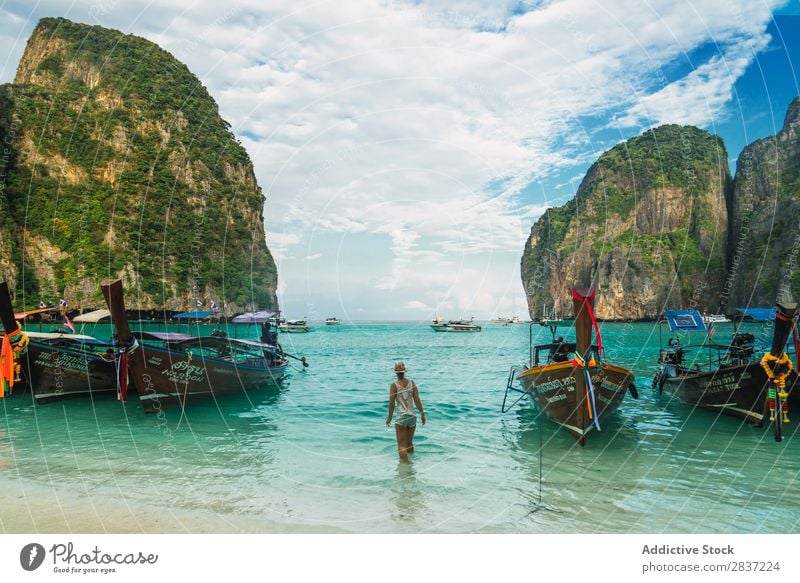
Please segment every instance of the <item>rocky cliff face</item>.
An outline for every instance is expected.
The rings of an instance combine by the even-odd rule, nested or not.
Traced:
[[[692,306],[702,310],[717,311],[726,268],[726,243],[728,236],[727,200],[730,196],[732,179],[729,172],[725,147],[720,139],[696,128],[670,125],[657,128],[618,145],[602,155],[589,170],[574,199],[562,207],[549,209],[533,227],[522,258],[522,276],[531,316],[541,315],[544,308],[565,316],[571,315],[570,286],[597,286],[596,313],[602,319],[645,319],[658,317],[665,307]]]
[[[217,105],[196,77],[182,64],[150,41],[108,29],[48,18],[41,21],[30,38],[13,84],[0,87],[0,136],[5,147],[0,164],[0,277],[7,279],[26,306],[64,297],[73,305],[98,305],[100,278],[123,277],[131,307],[184,309],[213,300],[236,308],[254,304],[260,307],[276,307],[277,270],[265,242],[263,219],[264,196],[257,183],[249,157],[220,116]]]
[[[800,98],[796,98],[789,107],[783,128],[778,134],[755,142],[744,149],[738,159],[732,210],[732,226],[729,248],[730,271],[725,288],[732,306],[771,306],[783,290],[800,294]]]

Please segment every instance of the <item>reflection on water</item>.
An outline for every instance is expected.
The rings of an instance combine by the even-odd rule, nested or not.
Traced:
[[[429,525],[423,524],[417,524],[418,517],[425,516],[427,512],[424,496],[417,481],[417,473],[413,462],[407,462],[399,461],[395,473],[395,479],[390,492],[391,500],[395,508],[393,516],[398,523],[414,526],[418,526],[422,529],[426,529]]]
[[[6,431],[0,428],[0,471],[10,467],[11,463],[11,446],[10,441],[7,437]]]

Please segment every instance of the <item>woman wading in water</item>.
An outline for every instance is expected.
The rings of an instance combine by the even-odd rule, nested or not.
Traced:
[[[396,407],[397,411],[395,422],[396,435],[399,455],[402,460],[408,461],[408,455],[414,452],[413,439],[416,426],[416,416],[413,405],[420,411],[422,424],[426,424],[426,415],[418,393],[417,385],[413,380],[405,378],[406,368],[404,362],[395,362],[394,369],[398,379],[390,385],[389,409],[386,422],[387,428],[391,423]]]

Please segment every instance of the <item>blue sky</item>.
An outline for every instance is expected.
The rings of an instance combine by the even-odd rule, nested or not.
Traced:
[[[544,209],[573,197],[585,170],[606,148],[661,123],[693,124],[723,136],[733,165],[744,144],[778,131],[791,98],[800,93],[793,60],[800,54],[800,9],[796,1],[721,2],[717,0],[637,0],[496,2],[400,1],[306,2],[275,0],[222,3],[165,1],[125,2],[110,0],[69,4],[45,0],[34,3],[11,1],[0,2],[0,39],[9,52],[0,64],[0,81],[11,81],[29,33],[42,16],[60,16],[122,30],[153,40],[188,65],[209,89],[254,161],[257,178],[267,197],[265,216],[268,242],[278,262],[282,308],[288,317],[427,320],[437,308],[442,316],[486,318],[525,310],[518,265],[530,227]]]

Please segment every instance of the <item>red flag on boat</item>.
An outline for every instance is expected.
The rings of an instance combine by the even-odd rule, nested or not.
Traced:
[[[709,341],[713,341],[713,338],[715,333],[715,329],[713,321],[708,323],[708,335]]]
[[[71,331],[69,332],[73,334],[74,334],[75,330],[74,326],[72,322],[66,314],[64,316],[63,326]]]

